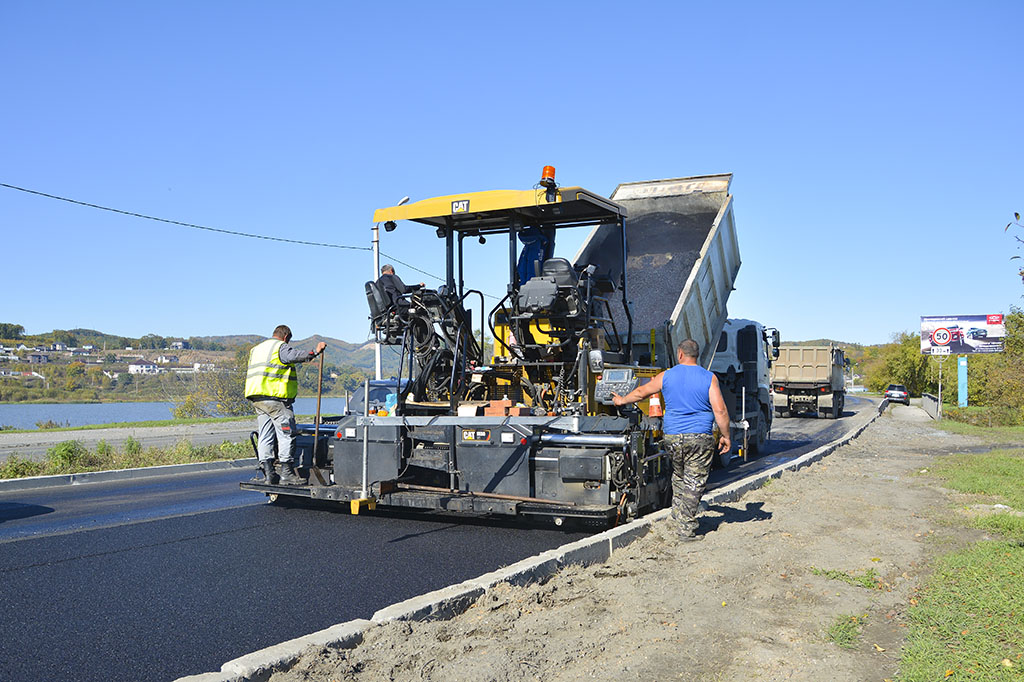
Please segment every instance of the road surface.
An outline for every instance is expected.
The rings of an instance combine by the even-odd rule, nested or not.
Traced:
[[[353,618],[365,618],[386,605],[476,576],[584,536],[577,529],[556,530],[423,514],[376,513],[351,516],[337,506],[267,505],[263,495],[239,490],[238,484],[253,472],[233,470],[0,493],[0,575],[5,593],[0,603],[0,679],[7,681],[56,679],[93,680],[165,680],[215,669],[228,659]],[[849,397],[844,419],[778,419],[765,457],[713,472],[712,485],[719,486],[754,470],[797,456],[856,426],[875,406],[866,399]]]

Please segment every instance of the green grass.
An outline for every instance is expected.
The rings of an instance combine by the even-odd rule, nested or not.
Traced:
[[[856,586],[862,587],[868,589],[882,589],[882,580],[874,568],[870,568],[864,571],[859,575],[832,569],[821,569],[811,566],[811,572],[815,575],[821,576],[828,579],[841,581]]]
[[[970,549],[945,556],[936,563],[933,574],[920,594],[917,605],[910,610],[908,640],[903,652],[900,668],[900,680],[907,682],[939,680],[979,680],[996,682],[1024,679],[1024,548],[1020,544],[1002,541],[990,541],[977,544]],[[1009,661],[1013,667],[1004,666],[1003,660]]]
[[[1018,444],[1024,445],[1024,426],[979,426],[946,419],[933,423],[935,427],[951,433],[977,437],[991,443]]]
[[[861,633],[867,620],[866,614],[860,616],[853,614],[838,615],[826,632],[828,639],[841,648],[850,649],[857,648]]]
[[[908,614],[909,630],[900,665],[900,681],[907,682],[942,680],[973,680],[998,682],[1024,679],[1024,518],[1008,513],[996,513],[972,520],[971,524],[1007,539],[977,543],[966,549],[946,555],[934,563],[932,574]],[[1024,450],[996,450],[988,453],[945,456],[930,471],[953,489],[978,496],[982,501],[1003,503],[1024,511]]]
[[[985,496],[1024,512],[1024,450],[999,449],[985,453],[953,455],[941,458],[938,464],[932,467],[929,473],[943,479],[948,487],[963,492]]]
[[[63,441],[50,448],[44,461],[38,462],[12,455],[0,464],[0,479],[18,478],[32,476],[66,474],[148,467],[152,466],[249,458],[253,456],[250,444],[224,442],[219,445],[195,446],[188,441],[182,441],[170,448],[164,449],[154,448],[144,449],[137,440],[128,437],[119,451],[103,441],[98,442],[94,451],[77,441]]]

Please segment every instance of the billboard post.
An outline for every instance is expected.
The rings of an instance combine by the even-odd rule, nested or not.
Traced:
[[[966,407],[968,404],[968,359],[966,355],[958,356],[958,407]]]

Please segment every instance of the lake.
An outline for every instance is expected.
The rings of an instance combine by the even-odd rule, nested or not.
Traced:
[[[63,425],[78,426],[113,423],[164,420],[172,419],[171,409],[176,405],[170,402],[129,402],[123,403],[71,404],[0,404],[0,425],[24,429],[35,429],[37,422],[50,420]],[[321,398],[321,415],[335,415],[343,413],[345,408],[345,398]],[[297,415],[313,415],[316,410],[316,398],[297,398],[294,408]]]

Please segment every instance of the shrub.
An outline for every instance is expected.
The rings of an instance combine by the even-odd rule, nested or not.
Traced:
[[[53,421],[49,419],[45,421],[37,421],[36,424],[37,428],[41,430],[54,429],[66,428],[70,426],[70,423],[66,421],[63,423]]]
[[[0,479],[19,478],[23,477],[43,475],[46,469],[42,463],[36,462],[21,458],[16,455],[11,455],[0,466]]]
[[[1024,407],[1001,405],[984,408],[973,408],[943,407],[943,417],[959,422],[973,425],[990,427],[997,426],[1015,426],[1024,425]]]
[[[89,456],[89,450],[79,441],[63,441],[48,449],[47,454],[47,460],[55,467],[61,470],[84,465]]]
[[[142,451],[141,443],[129,435],[123,443],[123,452],[129,455],[139,455]]]

